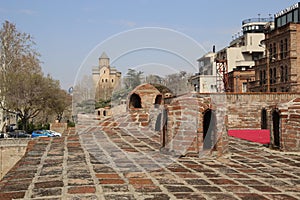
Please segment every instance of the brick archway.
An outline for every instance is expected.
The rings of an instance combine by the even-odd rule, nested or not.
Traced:
[[[267,111],[264,107],[261,111],[261,129],[268,129],[267,118]]]
[[[216,138],[216,115],[214,110],[208,109],[204,112],[203,117],[203,149],[211,149],[214,145]]]
[[[138,94],[134,93],[130,96],[129,108],[142,108],[141,98]]]
[[[162,99],[163,99],[162,95],[157,95],[155,99],[155,104],[154,102],[155,106],[156,107],[160,107],[158,106],[162,104]]]

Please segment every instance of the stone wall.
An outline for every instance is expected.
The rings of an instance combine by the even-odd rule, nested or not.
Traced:
[[[30,140],[31,139],[3,139],[1,140],[0,141],[0,166],[1,174],[0,179],[19,161],[25,153],[27,146],[27,145]]]

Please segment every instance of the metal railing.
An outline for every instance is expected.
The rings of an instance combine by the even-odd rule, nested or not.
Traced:
[[[242,21],[242,25],[249,23],[260,22],[272,22],[273,21],[273,17],[268,17],[270,18],[252,18],[246,19]]]

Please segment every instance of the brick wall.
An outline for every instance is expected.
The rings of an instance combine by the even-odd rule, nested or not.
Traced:
[[[264,107],[269,112],[274,106],[291,101],[291,100],[300,96],[300,94],[274,93],[265,94],[255,93],[250,93],[232,94],[228,93],[230,94],[226,94],[226,100],[228,116],[228,129],[261,129],[261,112]]]
[[[166,105],[166,109],[168,114],[167,127],[161,138],[165,144],[165,149],[180,155],[195,155],[199,156],[199,154],[204,153],[211,153],[211,150],[217,150],[218,157],[220,156],[228,151],[228,140],[226,132],[227,132],[227,117],[222,105],[222,101],[217,100],[210,97],[203,97],[196,94],[188,94],[178,98],[174,98],[169,105]],[[212,145],[211,149],[205,149],[203,147],[204,142],[203,137],[203,116],[205,112],[209,109],[215,111],[216,117],[216,126],[214,130],[213,129],[214,134],[209,136],[212,140],[213,137]],[[222,109],[215,109],[219,107]]]
[[[292,130],[299,128],[295,121],[300,117],[300,112],[293,115],[291,113],[299,111],[292,110],[293,106],[287,107],[286,103],[300,96],[300,94],[294,93],[270,93],[266,94],[258,93],[229,93],[225,94],[191,94],[172,99],[169,105],[165,105],[168,112],[168,117],[167,130],[161,141],[166,143],[166,147],[170,150],[184,154],[196,153],[197,154],[203,152],[203,116],[205,111],[210,108],[216,112],[218,122],[216,135],[217,139],[217,143],[215,147],[219,156],[228,151],[227,142],[228,144],[227,133],[227,129],[261,129],[262,122],[261,117],[262,109],[267,110],[267,129],[270,129],[272,134],[272,111],[280,105],[282,110],[289,112],[288,122],[281,121],[282,125],[281,130],[282,150],[288,150],[299,151],[299,134]],[[291,134],[298,140],[292,140],[287,136]],[[286,118],[284,113],[282,119]],[[287,126],[289,130],[284,127]],[[271,143],[273,142],[271,137]]]
[[[281,150],[286,151],[295,151],[299,152],[300,150],[300,98],[297,98],[287,103],[279,105],[277,109],[279,110],[281,118],[281,123],[279,124],[280,132],[280,146]],[[274,134],[271,134],[271,138],[273,144],[274,142]],[[273,124],[270,124],[271,128],[272,130],[273,128]]]

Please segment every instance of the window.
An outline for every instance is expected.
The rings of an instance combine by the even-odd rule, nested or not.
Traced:
[[[114,82],[113,78],[112,81],[111,79],[112,83]]]
[[[243,82],[245,83],[242,83],[242,92],[247,92],[247,82]]]
[[[102,79],[102,82],[104,82],[104,79]]]
[[[289,14],[288,12],[287,19],[287,23],[294,21],[293,20],[293,13],[291,11]]]
[[[276,77],[277,79],[276,68],[274,68],[273,71],[273,83],[276,83],[277,82]]]
[[[284,57],[284,47],[283,40],[281,40],[280,43],[280,59],[283,59]]]
[[[273,58],[277,59],[277,54],[276,43],[273,43]]]
[[[287,17],[288,16],[284,15],[282,17],[282,26],[286,24],[287,22]]]
[[[263,83],[263,74],[261,70],[259,73],[259,84],[262,85]]]
[[[284,82],[284,69],[282,65],[280,68],[280,82]]]
[[[105,79],[105,83],[106,82],[109,80]]]
[[[285,82],[288,82],[288,67],[286,65],[285,70]]]
[[[277,24],[277,27],[281,27],[282,23],[281,22],[281,17],[277,18],[277,22],[276,20]]]
[[[271,69],[269,70],[270,84],[274,83],[273,82],[273,77],[272,79],[273,75],[273,70]]]
[[[287,56],[288,50],[288,41],[286,38],[284,41],[284,58],[288,57]]]
[[[298,9],[296,10],[294,10],[293,15],[293,21],[297,23],[298,21],[299,23],[299,14]]]

